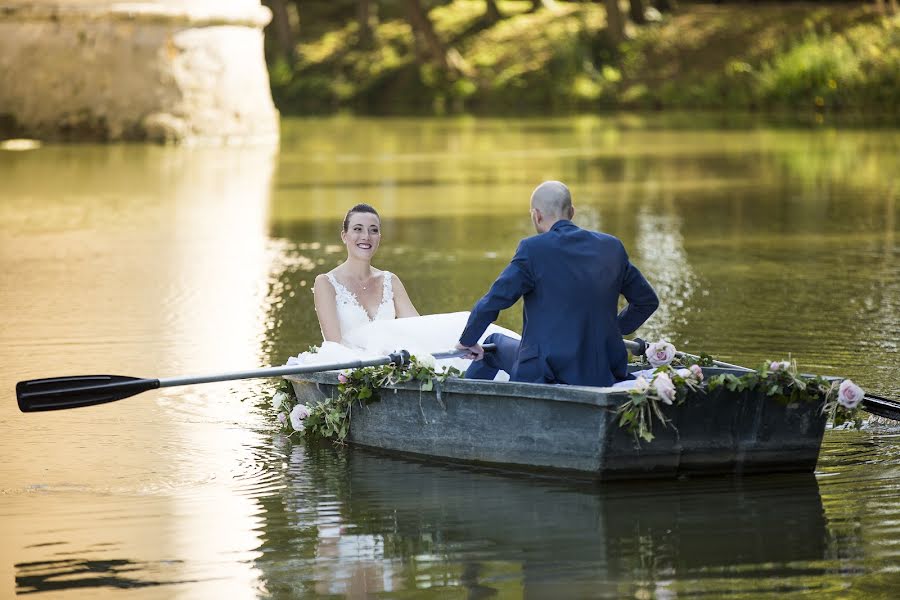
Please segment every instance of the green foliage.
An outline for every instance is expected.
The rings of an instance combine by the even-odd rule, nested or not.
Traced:
[[[764,391],[766,396],[782,403],[803,402],[819,402],[834,427],[850,423],[859,428],[862,423],[862,412],[859,406],[849,409],[837,402],[839,381],[799,374],[795,361],[780,363],[779,368],[772,370],[773,363],[765,363],[758,370],[739,375],[728,373],[712,376],[704,381],[695,375],[669,366],[663,366],[656,369],[650,382],[641,382],[638,388],[628,391],[631,397],[618,408],[619,425],[634,435],[636,442],[654,440],[652,429],[654,419],[665,427],[670,426],[670,420],[665,414],[663,405],[681,405],[691,397],[704,396],[721,387],[733,393]],[[674,398],[664,398],[655,385],[660,376],[670,379],[675,389]],[[712,362],[712,358],[702,353],[703,360]]]
[[[460,377],[461,371],[451,367],[436,371],[433,358],[429,356],[421,360],[413,356],[409,364],[401,366],[392,364],[362,368],[340,373],[336,394],[319,403],[301,408],[309,411],[302,419],[300,427],[296,429],[288,416],[299,405],[289,381],[284,380],[273,397],[273,406],[285,417],[278,417],[282,432],[290,436],[300,433],[309,437],[329,439],[341,443],[349,433],[353,405],[362,405],[378,401],[383,388],[407,382],[417,382],[421,391],[431,391],[435,389],[435,382],[441,383],[452,377]]]
[[[642,440],[649,442],[653,441],[652,425],[654,418],[667,428],[671,422],[663,413],[663,405],[681,405],[686,401],[691,393],[702,393],[702,380],[693,373],[680,372],[671,366],[662,366],[655,369],[653,378],[648,382],[640,378],[638,387],[629,391],[629,399],[618,407],[619,426],[623,427],[633,435],[637,444]],[[663,397],[655,385],[658,378],[667,378],[673,385],[674,397]]]
[[[300,32],[310,31],[297,48],[298,64],[290,66],[280,59],[269,66],[274,97],[283,113],[308,113],[352,108],[364,112],[437,113],[473,110],[494,112],[569,111],[614,107],[755,109],[803,111],[819,115],[828,111],[870,109],[882,114],[897,114],[900,98],[900,18],[876,18],[870,8],[828,4],[813,12],[795,5],[748,6],[741,4],[712,7],[684,5],[677,15],[632,30],[630,40],[615,45],[606,33],[603,3],[558,3],[556,10],[528,12],[529,2],[500,1],[504,18],[495,23],[483,22],[484,4],[479,0],[457,0],[435,4],[429,14],[439,36],[458,58],[447,72],[433,63],[417,64],[410,27],[399,11],[384,10],[371,44],[359,46],[356,21],[318,22]]]

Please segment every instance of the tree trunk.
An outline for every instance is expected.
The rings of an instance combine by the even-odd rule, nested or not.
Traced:
[[[433,60],[446,70],[449,67],[446,50],[437,35],[426,11],[419,0],[406,0],[408,16],[415,42],[417,61],[421,64],[429,59]],[[425,52],[422,51],[422,41],[425,46]]]
[[[277,56],[282,58],[292,65],[294,64],[296,56],[296,39],[290,23],[286,0],[267,0],[266,4],[268,5],[272,12],[272,21],[268,28],[273,32],[275,44],[275,51]]]
[[[357,10],[358,32],[359,30],[358,41],[359,45],[363,47],[367,47],[371,45],[373,40],[373,22],[377,22],[377,5],[370,0],[357,0]]]
[[[489,22],[493,23],[501,20],[503,16],[498,7],[495,0],[486,0],[486,10],[485,19]]]
[[[618,0],[602,0],[606,10],[607,29],[610,40],[617,44],[625,41],[624,20],[619,5]]]
[[[678,7],[677,0],[653,0],[652,5],[658,10],[662,13],[673,13],[677,11]]]
[[[898,5],[897,0],[888,0],[888,2],[885,0],[876,0],[876,4],[878,13],[884,16],[897,14],[898,10]]]
[[[543,8],[553,8],[553,0],[532,0],[532,4],[529,12],[535,12]]]
[[[630,6],[629,11],[629,15],[633,23],[640,25],[646,24],[646,19],[644,15],[645,8],[643,0],[629,0]]]

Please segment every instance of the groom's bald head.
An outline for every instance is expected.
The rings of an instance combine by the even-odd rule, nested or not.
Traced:
[[[558,181],[546,181],[537,186],[531,196],[532,215],[537,232],[542,233],[550,229],[555,222],[564,219],[570,219],[575,215],[570,192],[566,185]]]

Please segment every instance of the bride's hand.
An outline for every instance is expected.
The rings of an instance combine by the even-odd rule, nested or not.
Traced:
[[[476,344],[472,346],[465,346],[457,342],[456,347],[459,350],[465,350],[469,353],[462,358],[464,358],[476,361],[482,360],[484,356],[484,350],[480,344]]]

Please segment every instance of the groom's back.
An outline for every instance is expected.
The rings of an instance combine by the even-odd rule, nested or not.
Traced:
[[[615,379],[614,373],[623,368],[626,355],[616,320],[618,301],[628,261],[624,246],[613,236],[581,229],[570,222],[564,222],[547,232],[526,240],[528,258],[534,284],[533,290],[525,296],[525,326],[523,332],[522,347],[540,346],[539,354],[559,382],[586,385],[610,385]]]

